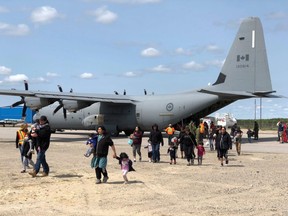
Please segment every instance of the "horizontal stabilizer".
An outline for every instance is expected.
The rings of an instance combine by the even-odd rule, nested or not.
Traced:
[[[277,91],[261,92],[252,92],[254,93],[243,91],[218,91],[206,89],[202,89],[197,92],[200,92],[209,94],[218,95],[219,97],[226,98],[232,97],[234,98],[241,99],[257,97],[274,98],[287,98],[284,96],[271,94],[276,92]]]

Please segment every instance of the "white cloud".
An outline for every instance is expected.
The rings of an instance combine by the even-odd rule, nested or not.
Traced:
[[[80,78],[85,79],[93,78],[93,74],[91,73],[82,73],[80,76]]]
[[[171,70],[171,69],[162,65],[159,65],[151,69],[152,71],[159,72],[170,72]]]
[[[214,60],[212,61],[208,61],[207,60],[206,65],[214,66],[220,68],[222,67],[225,61],[226,60],[219,61],[221,60]]]
[[[192,62],[185,63],[183,66],[183,68],[191,70],[200,71],[198,70],[203,70],[204,68],[204,66],[200,64],[195,62],[196,61],[190,61]]]
[[[183,48],[180,47],[175,49],[175,53],[181,55],[192,55],[192,52],[190,50],[186,50]]]
[[[117,14],[109,10],[108,10],[106,6],[104,6],[102,7],[97,9],[91,12],[90,14],[95,17],[95,21],[103,24],[108,24],[114,22],[116,19],[117,21],[118,16]]]
[[[206,48],[207,51],[217,52],[222,50],[218,47],[219,46],[214,45],[208,45]]]
[[[31,18],[32,22],[37,23],[42,23],[40,24],[48,23],[50,22],[56,18],[60,17],[60,15],[55,8],[48,6],[41,6],[43,7],[36,8],[31,14]]]
[[[43,82],[41,83],[46,82],[47,82],[49,81],[45,78],[43,77],[39,77],[33,80],[37,82]]]
[[[159,56],[160,54],[160,53],[157,49],[153,48],[148,48],[144,50],[141,52],[142,57],[143,56],[148,57],[152,57]]]
[[[0,34],[8,35],[21,36],[27,35],[30,31],[29,27],[25,24],[11,25],[12,24],[2,23],[0,21]]]
[[[138,76],[138,74],[134,72],[128,72],[124,73],[124,76],[129,77],[134,77]]]
[[[4,80],[7,82],[18,82],[26,80],[28,80],[28,77],[24,74],[15,74],[17,75],[12,75],[5,78]]]
[[[49,72],[45,75],[48,77],[58,77],[59,75],[57,73],[53,73]]]
[[[4,66],[0,66],[0,75],[6,75],[10,74],[12,70],[11,69]]]

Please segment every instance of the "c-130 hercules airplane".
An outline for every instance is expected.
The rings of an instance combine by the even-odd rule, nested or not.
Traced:
[[[220,73],[216,81],[213,85],[200,89],[181,93],[164,95],[147,95],[137,96],[106,94],[82,94],[70,92],[65,93],[60,88],[60,92],[36,91],[29,91],[27,85],[25,90],[0,90],[0,94],[5,95],[21,96],[21,101],[15,103],[19,104],[24,103],[23,110],[29,107],[33,110],[37,110],[34,119],[38,118],[42,115],[46,115],[50,123],[51,128],[56,129],[94,129],[99,125],[105,125],[106,129],[112,133],[117,134],[123,130],[128,136],[134,129],[136,125],[140,126],[142,130],[150,130],[153,124],[157,123],[160,129],[167,127],[168,124],[176,124],[184,121],[197,120],[226,106],[240,99],[260,97],[277,97],[272,89],[264,38],[262,26],[259,18],[255,17],[248,17],[241,24],[235,39]],[[64,113],[57,111],[62,108]]]

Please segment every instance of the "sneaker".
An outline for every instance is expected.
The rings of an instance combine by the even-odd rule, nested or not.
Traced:
[[[221,163],[221,166],[223,166],[223,163]]]
[[[101,182],[101,180],[100,179],[96,179],[96,184],[100,184]]]
[[[107,177],[103,177],[103,183],[106,183],[109,178],[108,175]]]
[[[26,171],[27,170],[22,170],[21,173],[25,173]]]
[[[189,166],[191,165],[190,162],[186,165]]]
[[[140,157],[139,159],[140,163],[142,161],[142,157]]]
[[[124,184],[128,184],[129,182],[128,181],[124,181],[123,185]]]
[[[136,161],[135,157],[133,161],[136,162]]]
[[[43,172],[42,177],[47,177],[48,175],[48,173]]]
[[[228,160],[227,159],[225,163],[228,164]]]
[[[37,174],[35,170],[31,171],[33,172],[29,172],[29,175],[33,176],[32,177],[32,178],[36,177]]]

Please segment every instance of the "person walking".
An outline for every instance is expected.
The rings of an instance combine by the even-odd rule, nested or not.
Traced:
[[[139,156],[139,161],[143,160],[142,159],[141,152],[141,148],[143,132],[141,130],[139,126],[136,126],[134,131],[133,134],[132,133],[130,137],[133,141],[132,148],[133,148],[133,152],[134,162],[136,162],[136,151]]]
[[[243,135],[243,133],[239,126],[238,126],[234,133],[235,133],[234,138],[234,140],[236,147],[237,154],[240,155],[241,151],[242,133]]]
[[[228,149],[232,149],[232,143],[230,135],[226,132],[226,128],[224,127],[222,127],[221,136],[220,140],[219,147],[220,156],[221,166],[223,166],[223,157],[225,158],[225,162],[227,165],[229,161],[228,160]]]
[[[254,129],[253,127],[254,135],[254,140],[258,140],[259,126],[257,121],[254,121]]]
[[[169,124],[167,128],[166,127],[165,131],[168,136],[168,146],[170,146],[171,142],[171,140],[173,137],[175,130],[173,126],[172,128],[172,124]]]
[[[215,149],[217,152],[217,157],[219,161],[220,159],[220,144],[221,138],[222,126],[217,126],[216,130],[214,136],[213,134],[215,141]]]
[[[32,132],[30,136],[38,138],[36,140],[37,157],[36,161],[35,166],[32,172],[28,172],[32,177],[36,177],[36,176],[40,170],[41,165],[42,165],[43,171],[42,177],[48,176],[50,171],[49,166],[46,160],[46,152],[48,149],[50,144],[51,130],[48,120],[46,116],[41,116],[39,120],[39,129],[35,129],[33,133]]]
[[[28,126],[25,122],[23,125],[22,123],[20,127],[18,131],[17,129],[16,136],[16,148],[18,148],[20,152],[20,155],[21,163],[22,165],[24,160],[23,155],[23,148],[24,140],[26,136],[28,133]]]
[[[183,143],[184,150],[186,158],[188,163],[187,166],[191,166],[189,165],[194,164],[194,157],[195,159],[193,152],[194,154],[194,149],[196,145],[196,142],[195,137],[190,131],[188,126],[186,129],[185,127],[185,132],[180,138],[180,143]]]
[[[160,143],[163,147],[164,143],[163,138],[161,131],[158,129],[158,125],[156,124],[155,123],[152,127],[152,129],[149,135],[149,137],[148,141],[151,142],[152,146],[152,161],[153,163],[161,161],[160,160]]]
[[[100,184],[101,182],[101,176],[103,173],[103,183],[106,183],[108,179],[109,179],[108,174],[106,167],[107,167],[107,157],[109,149],[109,145],[110,146],[113,152],[113,158],[116,158],[117,155],[115,146],[111,138],[107,133],[106,128],[103,126],[99,126],[97,130],[98,134],[97,141],[97,145],[95,150],[94,148],[93,157],[91,163],[91,168],[95,168],[96,180],[96,184]]]
[[[197,153],[198,165],[202,165],[202,163],[203,157],[205,153],[205,149],[203,145],[203,143],[199,144],[198,144],[196,148],[197,148]]]

